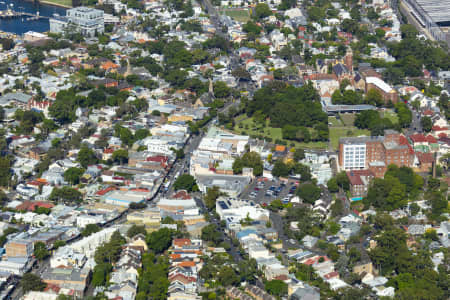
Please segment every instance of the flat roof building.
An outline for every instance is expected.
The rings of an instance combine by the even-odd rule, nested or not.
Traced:
[[[96,35],[104,32],[104,12],[101,10],[85,7],[75,7],[77,8],[67,9],[65,17],[60,17],[50,18],[50,32],[57,33],[64,33],[68,31],[76,31],[80,33],[84,36],[92,37]]]

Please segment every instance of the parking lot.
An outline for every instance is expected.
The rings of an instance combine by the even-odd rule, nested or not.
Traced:
[[[298,182],[298,180],[290,179],[286,183],[282,181],[276,179],[270,180],[262,178],[261,179],[253,181],[241,195],[241,198],[245,199],[252,200],[262,205],[266,205],[270,204],[273,200],[277,199],[281,199],[284,203],[288,203],[291,198],[294,197]]]

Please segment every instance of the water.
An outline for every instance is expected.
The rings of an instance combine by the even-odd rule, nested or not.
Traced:
[[[0,31],[9,32],[17,34],[22,34],[29,31],[44,32],[49,30],[49,19],[43,19],[28,21],[27,22],[28,16],[23,17],[11,18],[0,19]],[[63,16],[65,16],[66,9],[60,7],[42,4],[36,4],[31,1],[7,0],[0,0],[0,10],[4,10],[12,7],[9,5],[13,4],[12,9],[16,11],[29,13],[36,14],[38,11],[41,16],[45,16],[52,17],[54,13]]]

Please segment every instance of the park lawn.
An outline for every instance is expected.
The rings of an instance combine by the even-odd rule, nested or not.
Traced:
[[[263,135],[264,137],[271,138],[273,144],[277,140],[282,140],[286,141],[288,147],[289,146],[294,143],[294,147],[310,149],[327,149],[327,142],[318,142],[302,143],[294,141],[288,140],[284,140],[282,137],[282,128],[273,128],[269,126],[269,122],[268,120],[264,129],[260,124],[256,128],[252,128],[254,123],[252,118],[245,119],[240,116],[235,118],[236,122],[235,126],[234,131],[240,134],[249,135]],[[242,124],[242,128],[239,128],[239,124]],[[244,128],[248,125],[248,129]]]
[[[353,126],[355,118],[356,118],[356,114],[350,113],[346,113],[344,114],[339,114],[339,116],[341,120],[344,124],[344,126]]]
[[[397,124],[398,122],[398,117],[396,113],[394,111],[390,110],[385,110],[381,115],[382,118],[388,118],[393,124]]]
[[[248,10],[247,9],[231,10],[229,9],[224,11],[227,16],[229,16],[239,22],[243,22],[244,23],[250,20],[250,15]]]
[[[72,7],[72,0],[42,0],[39,2],[43,3],[52,4],[67,7]]]
[[[358,129],[355,127],[348,126],[346,127],[342,127],[338,128],[332,127],[329,128],[330,134],[330,138],[332,147],[337,150],[339,145],[339,138],[346,137],[354,137],[364,135],[369,135],[370,137],[370,131],[368,130],[362,129]],[[347,134],[350,133],[351,131],[351,134]]]
[[[329,126],[343,126],[342,122],[340,120],[333,116],[332,116],[328,118],[328,122],[332,124],[332,125]]]

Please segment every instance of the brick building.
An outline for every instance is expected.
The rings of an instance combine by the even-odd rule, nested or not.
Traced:
[[[414,151],[406,138],[395,131],[391,130],[386,130],[384,136],[341,138],[339,142],[339,164],[340,168],[347,171],[352,170],[364,170],[369,169],[375,177],[383,177],[388,165],[394,164],[400,167],[405,166],[412,167],[414,163]]]
[[[352,196],[356,197],[361,196],[365,196],[367,193],[369,186],[371,180],[375,177],[373,173],[369,170],[356,170],[352,171],[348,171],[347,174],[350,184],[350,191],[352,195]]]
[[[383,98],[386,104],[390,101],[394,104],[398,102],[398,94],[395,89],[394,89],[380,78],[370,76],[365,79],[366,86],[365,91],[366,89],[366,93],[370,91],[372,89],[379,91]]]

